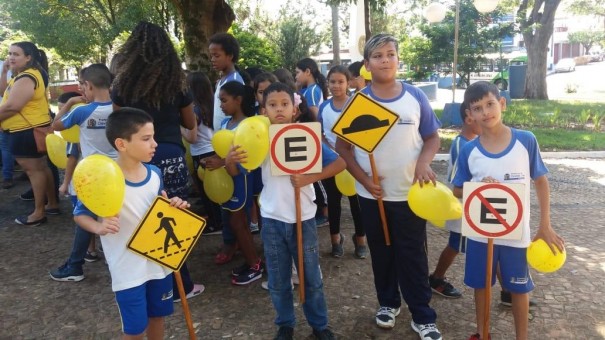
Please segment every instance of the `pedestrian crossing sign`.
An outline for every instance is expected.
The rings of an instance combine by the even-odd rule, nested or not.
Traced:
[[[352,144],[371,154],[384,137],[398,120],[400,116],[373,100],[368,96],[358,91],[344,109],[342,114],[334,125],[332,131],[337,135]]]
[[[164,197],[158,196],[153,203],[147,212],[132,236],[127,246],[130,250],[175,271],[179,270],[200,237],[203,230],[206,225],[206,221],[201,217],[187,210],[177,208],[170,206],[170,201]]]

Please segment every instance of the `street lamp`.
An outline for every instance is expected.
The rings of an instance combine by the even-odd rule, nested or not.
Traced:
[[[459,34],[460,0],[455,0],[455,21],[454,44],[454,57],[452,73],[452,103],[455,103],[455,95],[456,85],[458,56]],[[425,7],[424,16],[429,22],[434,23],[442,21],[445,17],[445,7],[440,3],[434,2]],[[493,11],[497,6],[500,0],[474,0],[473,3],[477,10],[482,13],[487,13]],[[446,109],[444,109],[445,114]]]

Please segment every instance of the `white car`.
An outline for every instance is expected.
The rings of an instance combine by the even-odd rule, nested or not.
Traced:
[[[555,66],[555,72],[568,72],[575,71],[575,68],[576,64],[574,59],[572,58],[564,58],[559,60]]]

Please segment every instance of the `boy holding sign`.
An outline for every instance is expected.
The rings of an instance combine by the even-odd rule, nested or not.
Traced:
[[[339,156],[322,144],[322,169],[321,173],[305,174],[297,174],[289,176],[272,176],[270,156],[261,164],[263,184],[263,189],[260,196],[260,207],[263,227],[261,232],[266,260],[266,269],[269,275],[268,285],[272,301],[277,314],[275,322],[279,329],[275,339],[285,340],[293,338],[294,328],[296,324],[291,280],[292,270],[292,259],[297,264],[298,253],[296,227],[297,223],[295,199],[295,188],[300,188],[300,199],[303,243],[305,300],[303,308],[307,321],[312,328],[315,338],[323,340],[335,339],[334,335],[328,327],[328,316],[319,264],[318,239],[315,218],[316,206],[314,202],[315,197],[312,183],[325,178],[333,176],[345,168],[345,162]],[[272,124],[287,124],[293,122],[296,111],[293,90],[284,83],[272,83],[264,92],[264,111]],[[227,157],[227,162],[245,162],[246,154],[236,145]]]
[[[115,293],[123,327],[124,339],[142,339],[145,332],[149,339],[162,339],[164,334],[164,317],[173,313],[172,271],[127,249],[127,243],[152,204],[158,195],[167,196],[163,190],[162,175],[157,167],[145,163],[150,161],[154,154],[157,144],[154,140],[153,120],[145,111],[132,108],[122,108],[113,112],[107,119],[106,130],[107,139],[118,152],[117,163],[123,172],[126,182],[124,202],[118,216],[97,219],[95,215],[79,201],[74,211],[74,218],[77,224],[89,232],[101,235],[101,240],[112,280],[112,289]],[[178,197],[170,198],[170,206],[181,208],[188,208],[189,204]]]
[[[426,95],[419,89],[396,79],[399,62],[398,55],[398,42],[392,35],[378,34],[367,41],[364,50],[364,64],[372,76],[372,83],[360,91],[399,116],[396,123],[374,150],[373,154],[376,161],[377,174],[373,173],[371,155],[340,138],[336,142],[336,150],[346,161],[348,170],[355,179],[364,226],[371,255],[375,286],[380,306],[375,317],[378,328],[392,329],[395,325],[395,317],[399,315],[403,297],[412,315],[411,327],[422,339],[438,340],[442,338],[436,324],[436,313],[429,304],[432,295],[429,280],[428,260],[426,249],[426,221],[412,212],[407,201],[408,191],[413,183],[419,181],[421,185],[433,185],[437,178],[430,165],[440,145],[438,130],[440,123],[432,110]],[[379,199],[383,199],[387,225],[392,245],[386,245],[379,209]],[[381,179],[379,183],[373,182],[373,175]]]
[[[455,195],[462,198],[462,189],[464,182],[511,183],[525,183],[525,202],[529,202],[530,194],[530,178],[534,181],[540,209],[540,226],[534,239],[542,238],[553,249],[563,250],[564,242],[552,229],[550,219],[549,185],[546,176],[547,170],[542,161],[537,140],[531,132],[510,128],[502,123],[502,112],[506,107],[506,100],[500,96],[497,86],[486,82],[477,82],[468,87],[464,96],[464,103],[467,107],[468,113],[481,127],[482,132],[479,137],[467,143],[460,152],[458,159],[458,168],[453,181]],[[499,266],[503,288],[511,292],[516,335],[516,339],[528,339],[528,331],[529,293],[534,287],[529,271],[526,258],[526,250],[530,243],[529,211],[523,218],[520,226],[523,232],[521,240],[494,240],[493,267]],[[477,325],[477,332],[469,339],[481,339],[480,335],[484,333],[484,322],[489,316],[485,314],[486,301],[485,291],[487,251],[486,238],[469,238],[467,242],[465,273],[465,284],[474,288]],[[492,270],[491,283],[495,282],[495,270]],[[529,204],[525,208],[529,210]]]

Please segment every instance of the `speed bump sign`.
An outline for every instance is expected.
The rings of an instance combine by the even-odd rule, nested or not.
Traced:
[[[364,150],[369,153],[372,153],[376,147],[400,117],[395,113],[362,93],[358,92],[344,109],[342,114],[332,129],[334,133],[350,143]]]
[[[170,201],[164,197],[158,196],[151,206],[135,231],[128,244],[129,249],[147,258],[173,270],[178,271],[196,243],[199,239],[203,230],[206,225],[206,221],[201,217],[189,211],[170,206]]]

